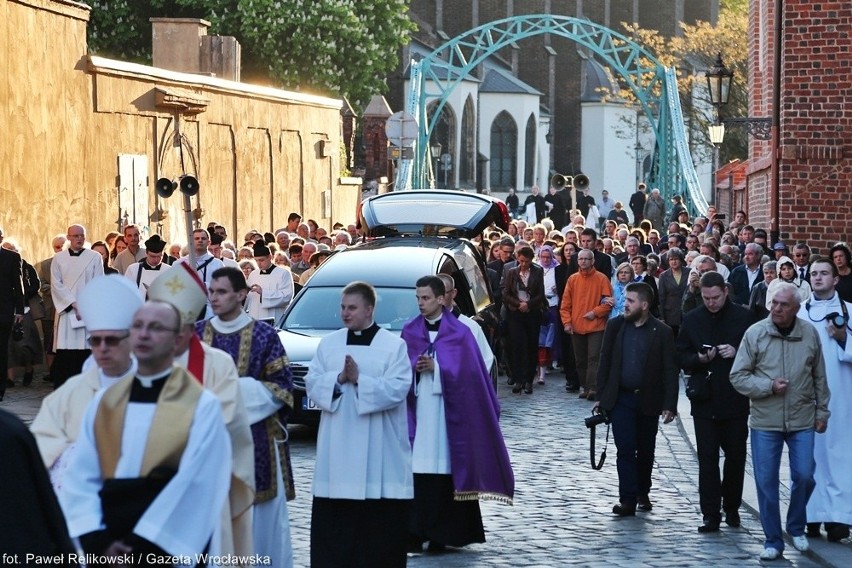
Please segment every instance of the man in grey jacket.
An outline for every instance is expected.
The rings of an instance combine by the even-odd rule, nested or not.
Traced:
[[[814,434],[825,432],[830,414],[828,408],[829,395],[824,360],[818,334],[812,326],[796,317],[800,304],[796,286],[784,282],[773,297],[769,317],[748,328],[737,352],[730,376],[734,389],[751,399],[751,449],[761,522],[765,535],[765,549],[760,555],[761,560],[774,560],[781,556],[784,546],[779,504],[779,468],[784,443],[788,447],[792,484],[786,527],[796,549],[803,552],[810,548],[805,534],[806,506],[815,485]]]

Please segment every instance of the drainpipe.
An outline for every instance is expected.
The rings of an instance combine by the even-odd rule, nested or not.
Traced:
[[[773,245],[780,240],[780,136],[782,59],[783,29],[783,0],[775,0],[775,11],[774,15],[775,23],[774,39],[773,98],[773,107],[771,131],[771,176],[772,182],[770,196],[770,240]]]

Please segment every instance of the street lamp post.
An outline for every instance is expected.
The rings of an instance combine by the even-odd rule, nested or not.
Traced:
[[[725,126],[745,127],[749,134],[760,140],[771,140],[771,118],[754,118],[750,117],[736,118],[722,117],[720,108],[728,104],[734,72],[726,67],[719,52],[713,66],[705,72],[711,103],[716,109],[717,123],[709,126],[709,134],[711,142],[718,147],[722,143],[725,132]]]
[[[435,168],[433,176],[433,185],[436,189],[438,185],[438,169],[440,166],[440,160],[442,148],[442,145],[436,141],[431,144],[430,148],[431,156],[435,162]]]

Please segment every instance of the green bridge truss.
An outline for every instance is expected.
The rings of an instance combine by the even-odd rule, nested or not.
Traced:
[[[451,91],[487,57],[517,41],[541,34],[552,34],[567,38],[588,49],[623,79],[624,84],[632,91],[654,131],[656,140],[650,177],[650,186],[659,188],[664,197],[668,198],[676,194],[684,196],[685,204],[692,215],[705,212],[708,205],[701,190],[690,152],[678,94],[675,69],[663,67],[655,56],[625,36],[591,21],[565,16],[541,14],[519,16],[487,23],[452,39],[419,61],[412,61],[410,88],[406,109],[417,121],[419,129],[412,160],[401,160],[395,183],[397,188],[430,187],[429,141],[435,124],[429,124],[426,108],[427,101],[436,100],[431,116],[439,117]]]

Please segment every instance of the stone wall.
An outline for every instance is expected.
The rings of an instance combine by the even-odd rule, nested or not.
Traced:
[[[202,189],[191,205],[204,213],[199,224],[215,220],[225,225],[236,241],[251,228],[266,232],[285,225],[288,212],[297,211],[330,227],[333,222],[352,223],[361,188],[340,184],[340,112],[342,101],[87,56],[86,31],[89,10],[85,5],[65,0],[0,0],[0,60],[7,64],[0,80],[0,114],[6,139],[0,147],[0,226],[23,246],[25,258],[33,262],[50,255],[49,240],[75,222],[87,225],[89,240],[97,240],[116,227],[127,208],[119,209],[119,155],[141,155],[148,171],[141,174],[139,210],[146,211],[142,223],[149,233],[160,231],[167,241],[187,242],[181,195],[158,201],[152,187],[158,177],[174,178],[184,172],[196,175]],[[183,166],[173,144],[176,123],[182,136]],[[159,225],[147,215],[158,208],[168,213]]]

